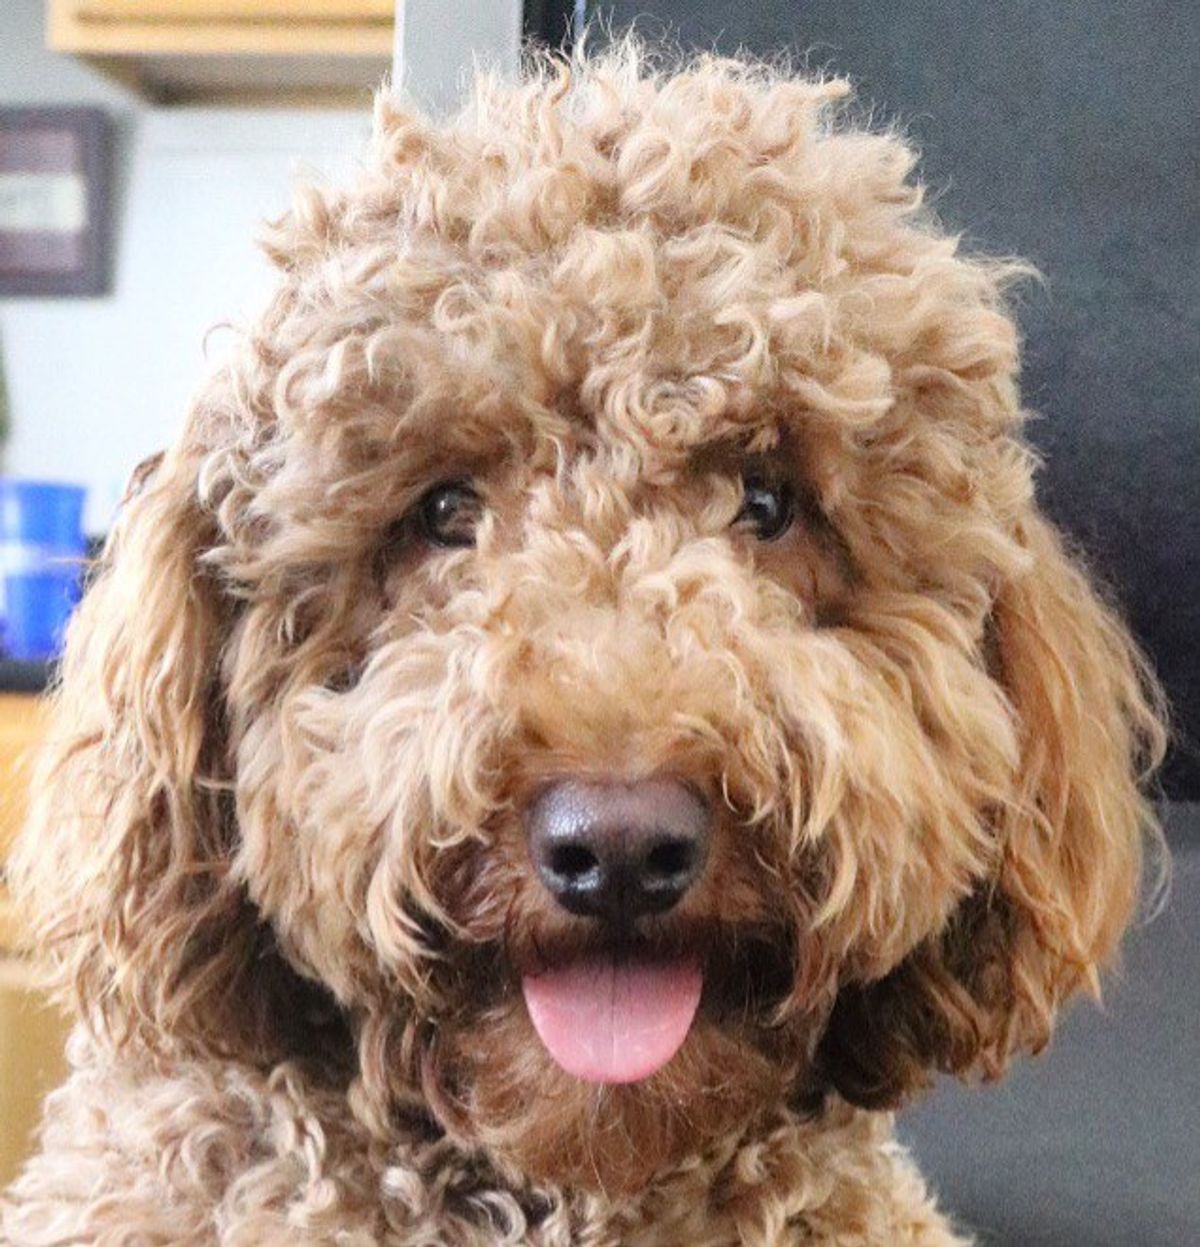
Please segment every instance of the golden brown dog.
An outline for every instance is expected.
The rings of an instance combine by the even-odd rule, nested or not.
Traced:
[[[541,1246],[960,1244],[892,1135],[888,1110],[940,1071],[997,1076],[1015,1051],[1042,1047],[1065,997],[1095,984],[1135,905],[1143,840],[1155,827],[1137,786],[1163,745],[1154,687],[1128,637],[1036,509],[1017,387],[1018,341],[1003,294],[1022,266],[964,255],[923,208],[903,141],[856,127],[839,106],[845,85],[710,57],[661,73],[629,42],[506,88],[482,78],[464,112],[443,128],[380,100],[373,160],[350,191],[303,194],[266,244],[280,275],[275,299],[130,496],[71,631],[52,735],[16,875],[35,907],[59,990],[78,1012],[70,1081],[50,1099],[39,1154],[7,1196],[2,1229],[11,1244],[537,1244]]]

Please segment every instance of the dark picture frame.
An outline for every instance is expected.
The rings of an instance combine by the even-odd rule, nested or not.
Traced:
[[[88,107],[0,108],[0,297],[61,296],[95,296],[107,292],[110,276],[112,149],[110,117],[101,109]]]

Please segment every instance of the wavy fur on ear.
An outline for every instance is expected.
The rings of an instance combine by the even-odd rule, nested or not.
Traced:
[[[992,615],[993,663],[1014,707],[1021,733],[1017,793],[995,816],[1000,849],[994,876],[964,901],[941,934],[927,939],[883,980],[842,990],[822,1046],[823,1059],[837,1089],[852,1101],[872,1108],[894,1105],[928,1082],[930,1070],[998,1077],[1019,1050],[1038,1051],[1048,1042],[1060,1004],[1080,987],[1099,995],[1099,970],[1112,956],[1137,902],[1144,843],[1160,844],[1161,833],[1139,786],[1162,759],[1166,741],[1162,698],[1154,676],[1118,617],[1099,597],[1050,524],[1030,513],[1016,533],[1029,558],[1026,570],[1000,587]]]
[[[123,508],[70,629],[61,679],[53,698],[47,739],[35,776],[29,824],[11,863],[14,889],[28,904],[58,997],[96,1033],[119,1045],[135,1037],[152,1048],[231,1054],[258,1061],[274,1060],[291,1049],[288,1032],[305,997],[313,994],[274,952],[273,939],[230,872],[235,825],[222,704],[218,689],[222,648],[232,608],[200,557],[213,541],[214,520],[199,480],[204,454],[194,438],[207,426],[203,412],[193,415],[191,437],[136,469]]]

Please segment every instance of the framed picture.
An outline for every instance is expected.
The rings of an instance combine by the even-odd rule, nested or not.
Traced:
[[[0,296],[100,295],[107,290],[109,278],[111,159],[110,122],[104,111],[94,108],[0,108]]]

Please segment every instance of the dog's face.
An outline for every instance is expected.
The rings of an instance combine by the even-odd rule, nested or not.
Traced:
[[[300,1050],[354,1077],[354,1111],[384,1138],[431,1112],[439,1127],[535,1179],[627,1190],[777,1104],[814,1106],[831,1089],[866,1104],[891,1103],[937,1068],[997,1073],[1013,1049],[1044,1043],[1057,1002],[1092,977],[1129,916],[1145,819],[1135,772],[1160,739],[1136,654],[1035,511],[1014,386],[1016,336],[999,300],[1005,267],[966,259],[920,215],[907,151],[894,139],[830,127],[823,114],[840,89],[707,63],[656,82],[628,51],[582,69],[573,87],[550,80],[481,100],[451,133],[383,110],[374,169],[349,195],[305,198],[269,244],[283,275],[280,293],[232,369],[198,405],[183,437],[133,498],[72,634],[63,705],[72,736],[49,762],[58,855],[85,897],[81,915],[51,931],[87,1010],[121,1040],[223,1050],[265,1062]],[[61,810],[81,795],[110,820],[104,850]]]

